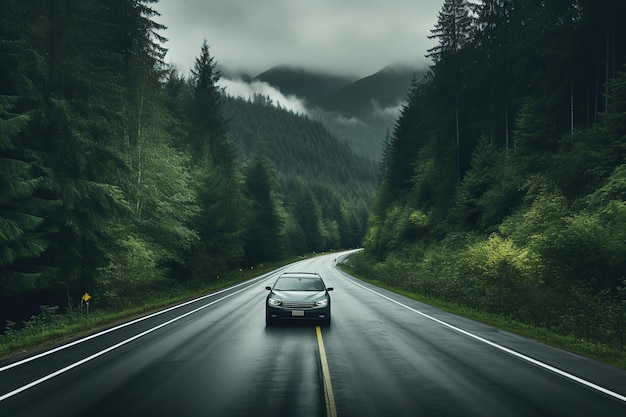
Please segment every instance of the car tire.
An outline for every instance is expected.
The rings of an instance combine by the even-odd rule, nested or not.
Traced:
[[[273,324],[273,322],[271,318],[270,317],[269,313],[266,312],[265,321],[266,326],[269,326]]]
[[[325,327],[330,327],[331,323],[331,318],[330,314],[329,314],[325,321],[324,320],[323,324]]]

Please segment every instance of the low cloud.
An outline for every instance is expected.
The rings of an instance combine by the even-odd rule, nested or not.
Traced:
[[[218,84],[225,89],[226,94],[235,97],[240,97],[253,100],[256,95],[259,95],[270,98],[276,106],[286,109],[298,114],[308,114],[307,110],[303,101],[297,97],[292,95],[285,95],[277,89],[265,82],[257,81],[248,82],[238,79],[233,80],[222,78]]]
[[[376,116],[384,118],[397,119],[400,115],[405,103],[402,101],[393,106],[385,107],[381,107],[377,102],[373,101],[372,104],[372,113]]]
[[[354,116],[348,117],[336,112],[332,112],[328,111],[316,107],[309,111],[309,115],[314,119],[334,123],[345,126],[365,126],[364,121],[359,118]]]

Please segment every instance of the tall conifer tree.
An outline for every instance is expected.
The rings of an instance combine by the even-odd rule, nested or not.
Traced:
[[[247,168],[245,179],[245,194],[251,206],[249,220],[247,225],[246,248],[246,260],[249,264],[254,265],[261,261],[275,261],[282,255],[282,239],[284,231],[283,219],[281,218],[275,192],[275,173],[265,155],[259,153]]]
[[[470,14],[470,3],[466,0],[445,0],[438,17],[438,21],[428,38],[438,38],[438,44],[429,50],[427,56],[432,57],[436,65],[434,70],[438,76],[442,76],[452,81],[450,85],[451,91],[441,91],[453,105],[455,134],[452,148],[455,149],[455,157],[456,161],[454,169],[457,184],[461,180],[462,172],[461,148],[460,104],[463,82],[463,49],[472,39],[473,23]],[[449,147],[444,144],[444,148]]]
[[[199,198],[201,212],[197,219],[197,226],[202,241],[194,248],[194,271],[196,275],[205,274],[211,269],[216,273],[228,268],[238,266],[243,256],[242,225],[244,205],[236,161],[236,150],[228,136],[228,125],[223,113],[221,100],[223,92],[217,84],[220,77],[215,60],[210,54],[206,38],[202,44],[200,56],[196,59],[190,82],[192,94],[189,112],[189,139],[196,187]]]

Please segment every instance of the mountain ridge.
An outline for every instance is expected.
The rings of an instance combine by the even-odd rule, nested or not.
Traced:
[[[347,117],[362,116],[373,109],[381,109],[398,106],[406,97],[414,77],[421,78],[425,72],[420,73],[419,69],[407,66],[396,66],[390,65],[371,75],[362,78],[320,99],[314,101],[313,105],[326,111],[337,112]]]
[[[279,90],[282,94],[294,96],[305,101],[310,106],[318,107],[327,111],[340,111],[345,114],[354,115],[367,109],[369,103],[374,102],[383,107],[395,106],[405,98],[414,77],[419,80],[426,72],[428,68],[405,64],[391,64],[370,75],[363,77],[344,75],[338,75],[287,65],[277,65],[249,79],[253,81],[261,81]],[[355,113],[354,108],[360,110]]]
[[[377,162],[382,157],[383,144],[388,134],[393,128],[401,108],[407,97],[413,79],[420,80],[427,71],[426,67],[404,64],[391,64],[368,76],[359,78],[342,75],[336,75],[284,65],[274,66],[251,79],[264,82],[287,96],[293,96],[302,101],[307,109],[308,116],[319,121],[335,136],[346,141],[355,152]]]
[[[334,75],[318,71],[314,71],[303,68],[285,65],[278,65],[263,72],[252,78],[252,81],[262,81],[276,88],[285,95],[292,95],[305,100],[307,102],[331,93],[348,85],[358,80],[357,76]]]

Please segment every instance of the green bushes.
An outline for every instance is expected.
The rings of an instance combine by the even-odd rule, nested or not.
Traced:
[[[537,303],[537,297],[541,293],[542,281],[539,272],[539,263],[536,254],[526,248],[519,247],[510,240],[497,235],[493,235],[485,239],[481,239],[468,246],[460,253],[458,261],[459,280],[469,283],[471,299],[464,303],[487,312],[510,316],[515,316],[527,322],[533,322],[536,318],[536,312],[542,308],[541,304]]]
[[[18,351],[45,343],[51,343],[92,328],[102,321],[103,317],[102,313],[88,314],[83,314],[70,305],[62,315],[58,306],[41,305],[39,314],[31,316],[30,319],[19,324],[9,320],[5,323],[4,331],[0,336],[0,357],[4,357]]]
[[[395,286],[471,309],[561,333],[572,340],[619,349],[623,358],[626,323],[626,297],[623,290],[626,273],[626,75],[623,59],[613,60],[613,72],[606,71],[603,81],[592,71],[569,79],[567,66],[588,53],[604,50],[600,42],[580,44],[576,39],[587,39],[595,18],[591,7],[580,14],[581,19],[558,29],[574,45],[566,53],[572,60],[556,60],[539,65],[522,52],[540,38],[547,17],[560,15],[528,10],[529,15],[506,22],[507,31],[492,30],[500,24],[484,25],[467,36],[467,44],[436,57],[427,77],[411,87],[408,100],[386,144],[381,169],[381,179],[367,238],[361,268],[375,280],[388,280]],[[517,44],[516,58],[506,57],[487,40],[503,34],[512,35],[517,29],[516,36],[499,44]],[[519,77],[499,78],[488,75],[499,66],[517,68]],[[586,95],[584,84],[576,85],[586,77],[604,88],[603,104],[599,92]],[[472,14],[482,22],[491,21],[493,9],[477,7]],[[447,36],[443,31],[436,36],[442,49]],[[465,71],[450,71],[461,63]]]
[[[626,301],[626,282],[624,276],[626,261],[626,203],[616,200],[595,207],[591,204],[576,210],[558,190],[543,186],[541,180],[535,178],[532,186],[526,186],[525,204],[505,219],[495,233],[486,236],[475,232],[449,234],[442,240],[427,245],[424,240],[415,240],[399,250],[399,240],[391,240],[395,247],[382,262],[374,263],[368,245],[363,255],[358,255],[354,264],[364,275],[396,288],[455,304],[475,311],[495,315],[622,351],[625,345]],[[407,218],[397,214],[409,212],[398,208],[380,226],[396,233],[406,230]],[[419,224],[425,224],[424,217],[415,215]]]
[[[395,257],[375,266],[373,271],[378,279],[390,285],[409,291],[472,308],[476,310],[513,317],[528,322],[540,321],[540,313],[543,309],[543,281],[540,273],[541,267],[538,256],[528,249],[516,246],[511,240],[495,235],[486,238],[471,234],[450,236],[425,251],[422,258],[416,263],[406,261],[402,262]]]
[[[165,287],[165,275],[163,269],[158,267],[158,257],[154,250],[150,249],[144,241],[129,235],[124,239],[120,241],[120,247],[115,257],[106,266],[98,270],[94,291],[98,296],[98,303],[113,308],[127,307],[142,303],[148,293],[160,287]]]

